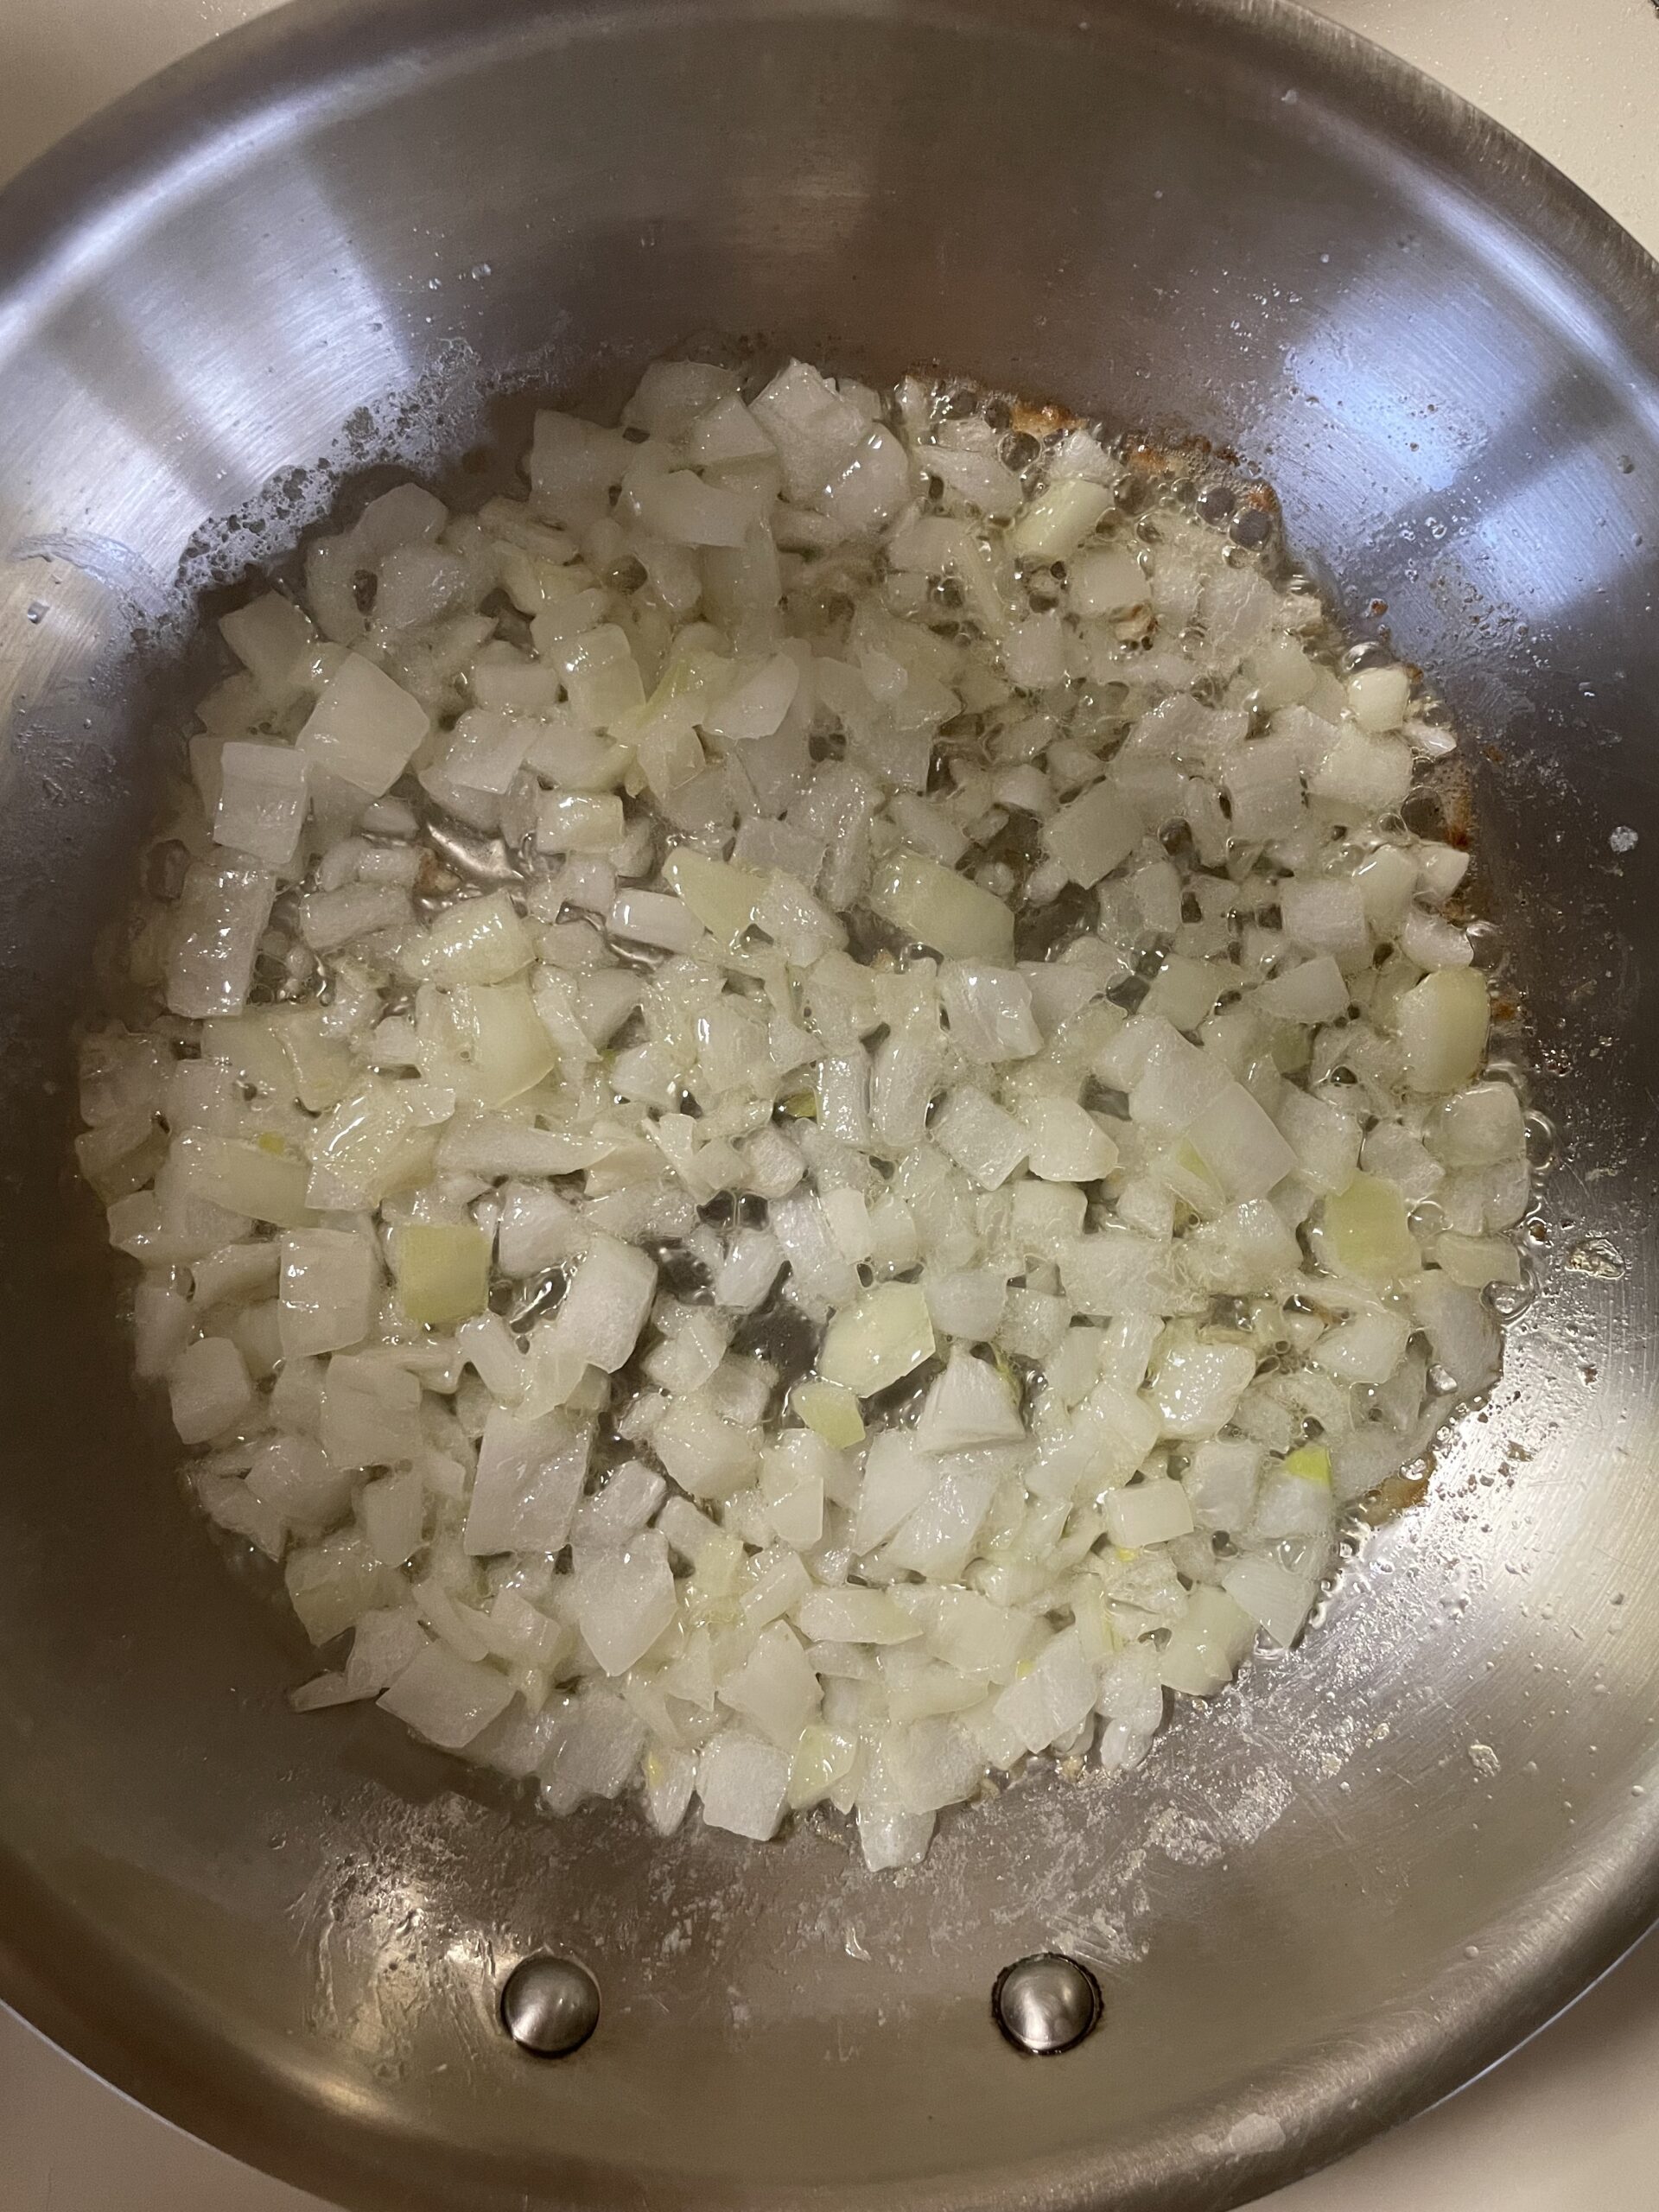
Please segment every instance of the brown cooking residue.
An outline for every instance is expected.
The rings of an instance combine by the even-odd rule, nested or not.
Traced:
[[[1017,398],[1011,398],[1012,428],[1014,431],[1039,438],[1084,425],[1084,418],[1053,403],[1034,404]]]
[[[1433,1458],[1432,1453],[1412,1466],[1389,1477],[1361,1503],[1360,1510],[1369,1526],[1380,1528],[1423,1501],[1429,1492],[1433,1473]]]

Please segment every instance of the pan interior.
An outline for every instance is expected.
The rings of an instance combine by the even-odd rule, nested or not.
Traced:
[[[100,2071],[225,2146],[354,2205],[1216,2205],[1242,2202],[1456,2085],[1568,1998],[1646,1923],[1653,1904],[1659,1529],[1650,1506],[1653,1024],[1643,1019],[1658,667],[1659,359],[1652,265],[1539,162],[1382,56],[1290,10],[1113,0],[1080,15],[1028,0],[601,6],[403,0],[287,10],[158,82],[29,174],[0,206],[0,651],[11,719],[0,761],[0,1082],[5,1086],[0,1281],[10,1391],[0,1477],[0,1989]],[[1348,623],[1430,670],[1466,734],[1483,891],[1504,946],[1498,986],[1556,1146],[1535,1230],[1541,1295],[1514,1331],[1499,1391],[1441,1452],[1430,1502],[1377,1533],[1301,1651],[1175,1725],[1128,1778],[1027,1783],[949,1821],[924,1866],[875,1878],[810,1826],[766,1852],[695,1828],[664,1846],[614,1808],[551,1824],[365,1713],[300,1719],[283,1700],[310,1663],[279,1607],[233,1578],[179,1493],[163,1425],[133,1394],[93,1206],[67,1186],[67,1031],[156,787],[159,728],[202,683],[185,640],[213,585],[286,549],[345,480],[393,459],[456,486],[480,443],[520,440],[526,391],[614,399],[648,358],[712,333],[887,377],[920,363],[1234,450],[1268,477]],[[995,2033],[989,1992],[1012,1960],[1058,1948],[1096,1975],[1103,2024],[1065,2059],[1028,2063]],[[533,2065],[499,2031],[495,1993],[511,1965],[546,1948],[588,1966],[604,1993],[601,2031],[568,2063]]]

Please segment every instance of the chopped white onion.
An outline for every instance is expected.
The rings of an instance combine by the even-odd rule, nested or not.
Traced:
[[[985,414],[911,378],[889,398],[792,362],[762,388],[703,363],[651,367],[613,429],[545,410],[526,463],[531,493],[459,517],[410,484],[307,553],[307,608],[266,593],[220,625],[243,669],[205,699],[171,837],[190,855],[180,895],[142,917],[130,979],[151,1020],[86,1040],[79,1160],[132,1259],[137,1367],[165,1386],[203,1510],[274,1561],[315,1643],[354,1631],[349,1655],[294,1694],[302,1710],[372,1698],[430,1742],[534,1783],[553,1813],[635,1786],[658,1833],[685,1819],[764,1841],[792,1809],[851,1816],[869,1866],[915,1864],[943,1811],[1031,1755],[1094,1756],[1112,1774],[1147,1756],[1170,1689],[1203,1698],[1229,1682],[1257,1637],[1294,1644],[1334,1560],[1338,1513],[1421,1456],[1452,1405],[1491,1384],[1502,1343],[1485,1293],[1525,1277],[1513,1234],[1529,1195],[1521,1097],[1482,1071],[1491,1009],[1454,899],[1469,856],[1401,828],[1414,762],[1447,751],[1402,665],[1345,669],[1311,594],[1161,494],[1118,504],[1128,463],[1083,426],[1040,431],[1028,465]]]
[[[320,692],[315,708],[295,741],[298,753],[315,768],[369,798],[378,798],[391,789],[427,735],[430,719],[423,706],[372,661],[356,652],[348,652]]]

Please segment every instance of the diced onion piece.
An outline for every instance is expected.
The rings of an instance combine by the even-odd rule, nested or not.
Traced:
[[[879,1872],[921,1863],[934,1834],[935,1815],[931,1813],[918,1814],[888,1799],[861,1793],[856,1808],[860,1848],[867,1870]]]
[[[722,1681],[719,1693],[721,1702],[751,1723],[761,1735],[791,1757],[802,1732],[817,1712],[820,1695],[818,1680],[794,1631],[783,1621],[776,1621],[761,1632],[747,1660]]]
[[[1107,1081],[1121,1071],[1129,1092],[1132,1119],[1172,1137],[1186,1131],[1205,1108],[1234,1088],[1225,1062],[1217,1055],[1194,1046],[1155,1017],[1141,1015],[1136,1018],[1136,1047],[1146,1046],[1138,1075],[1122,1063],[1130,1049],[1130,1030],[1126,1029],[1109,1049],[1113,1065],[1109,1075],[1107,1055],[1096,1060],[1096,1069]]]
[[[1098,1676],[1084,1653],[1076,1628],[1052,1637],[1031,1668],[996,1699],[995,1715],[1027,1751],[1038,1752],[1062,1741],[1090,1714],[1098,1691]]]
[[[826,1333],[818,1366],[823,1380],[847,1389],[859,1397],[871,1396],[911,1373],[934,1352],[935,1338],[925,1294],[918,1285],[882,1284],[873,1287],[855,1303],[836,1314]]]
[[[1297,1155],[1299,1172],[1315,1189],[1332,1193],[1344,1189],[1351,1179],[1358,1162],[1362,1137],[1360,1126],[1354,1117],[1325,1100],[1287,1086],[1276,1111],[1277,1124]]]
[[[907,1643],[921,1635],[921,1626],[882,1591],[849,1586],[839,1588],[818,1588],[799,1599],[792,1615],[801,1632],[816,1643],[840,1643],[887,1645]]]
[[[1192,1696],[1209,1697],[1228,1685],[1255,1639],[1255,1622],[1225,1591],[1201,1584],[1192,1592],[1185,1615],[1173,1626],[1160,1659],[1160,1677],[1166,1687]]]
[[[371,1084],[343,1101],[321,1123],[312,1140],[312,1170],[306,1193],[308,1204],[319,1211],[350,1211],[375,1205],[392,1193],[425,1180],[437,1150],[439,1125],[454,1111],[454,1093],[416,1081]]]
[[[1448,1232],[1434,1239],[1431,1252],[1437,1266],[1458,1283],[1475,1290],[1496,1283],[1516,1285],[1524,1280],[1521,1255],[1510,1238],[1500,1236],[1476,1236]]]
[[[717,1735],[702,1751],[697,1770],[697,1791],[706,1824],[760,1842],[775,1834],[787,1800],[791,1762],[788,1755],[772,1745],[734,1732]]]
[[[302,608],[276,592],[269,592],[220,618],[218,626],[227,644],[246,668],[263,697],[284,700],[295,687],[301,666],[315,645],[315,633],[311,622]]]
[[[791,1394],[791,1406],[804,1423],[827,1443],[838,1449],[852,1448],[863,1440],[866,1432],[856,1395],[844,1386],[810,1377],[796,1384]]]
[[[1185,1139],[1213,1173],[1228,1198],[1236,1200],[1266,1197],[1297,1165],[1297,1154],[1259,1104],[1242,1085],[1234,1083],[1204,1108],[1186,1127]]]
[[[920,855],[900,850],[878,869],[870,890],[873,911],[906,935],[931,947],[950,959],[1007,961],[1013,955],[1014,916],[1001,900],[969,879]]]
[[[1427,976],[1398,1001],[1396,1016],[1407,1080],[1412,1090],[1421,1092],[1451,1092],[1472,1080],[1484,1052],[1490,1022],[1490,1003],[1484,977],[1473,968],[1446,968]]]
[[[279,1321],[283,1357],[291,1359],[347,1349],[361,1343],[369,1330],[377,1268],[372,1249],[362,1236],[346,1231],[318,1227],[293,1232],[282,1240]]]
[[[872,537],[893,519],[911,493],[912,471],[905,448],[888,429],[880,424],[871,429],[844,467],[834,476],[817,505],[833,525],[858,537]]]
[[[608,728],[645,702],[644,685],[626,632],[618,625],[602,624],[565,642],[555,651],[555,658],[563,672],[570,705],[578,721],[588,728]]]
[[[570,709],[553,709],[561,719],[530,726],[532,733],[524,753],[524,763],[544,781],[566,792],[605,792],[623,783],[631,760],[626,745],[607,741],[575,721]]]
[[[1400,925],[1397,941],[1402,953],[1417,966],[1428,970],[1469,966],[1472,963],[1474,948],[1466,933],[1440,916],[1415,905],[1408,910]]]
[[[944,964],[939,979],[940,995],[954,1043],[976,1065],[1026,1058],[1039,1050],[1043,1039],[1033,1013],[1031,986],[1018,969],[952,960]]]
[[[1319,1590],[1314,1577],[1295,1574],[1277,1560],[1247,1555],[1230,1562],[1221,1572],[1222,1590],[1282,1649],[1289,1649],[1300,1635]]]
[[[1103,486],[1076,478],[1061,478],[1054,482],[1021,516],[1010,533],[1009,546],[1017,557],[1038,563],[1066,559],[1089,536],[1116,503],[1113,493]]]
[[[1019,476],[993,454],[954,450],[937,443],[924,448],[918,456],[923,467],[969,504],[988,516],[1008,516],[1017,509],[1022,496]]]
[[[445,739],[441,754],[419,770],[419,782],[438,803],[466,816],[486,796],[499,798],[510,790],[529,752],[537,726],[507,713],[474,707],[462,715]]]
[[[702,925],[681,900],[662,893],[630,890],[619,894],[607,919],[611,936],[623,942],[676,951],[690,950],[703,936]]]
[[[944,1458],[942,1472],[924,1498],[902,1523],[882,1554],[886,1563],[944,1583],[959,1580],[971,1558],[978,1533],[989,1510],[1000,1477],[998,1466],[983,1465],[972,1452]]]
[[[587,1688],[564,1708],[552,1752],[537,1768],[543,1777],[543,1802],[556,1812],[569,1811],[588,1796],[615,1797],[635,1771],[648,1734],[645,1722],[616,1694],[605,1688]]]
[[[1045,849],[1071,880],[1086,887],[1093,886],[1119,865],[1136,846],[1141,836],[1141,825],[1135,810],[1115,785],[1104,779],[1061,809],[1043,825],[1042,840]]]
[[[1454,846],[1430,842],[1418,846],[1413,855],[1421,893],[1431,900],[1440,904],[1451,898],[1465,880],[1471,864],[1470,852]]]
[[[651,363],[622,411],[622,423],[671,442],[684,439],[709,411],[721,406],[742,406],[736,396],[741,379],[731,371],[700,362],[666,360]]]
[[[240,851],[281,871],[294,861],[309,804],[306,760],[285,746],[234,741],[226,745],[220,754],[221,788],[213,828],[215,843]]]
[[[392,1243],[394,1274],[399,1302],[410,1319],[433,1326],[448,1326],[482,1311],[487,1300],[490,1255],[489,1239],[471,1224],[457,1224],[410,1223],[397,1230]]]
[[[1310,1446],[1299,1448],[1288,1454],[1283,1463],[1283,1471],[1286,1475],[1319,1488],[1328,1490],[1332,1487],[1332,1465],[1329,1452],[1325,1447]]]
[[[164,1377],[192,1338],[193,1323],[190,1302],[179,1292],[164,1283],[143,1281],[134,1289],[135,1370],[141,1378],[152,1381]]]
[[[515,1692],[505,1675],[481,1664],[467,1662],[436,1643],[428,1644],[379,1697],[380,1706],[432,1743],[451,1751],[465,1748],[507,1708]]]
[[[1163,1543],[1192,1532],[1194,1522],[1191,1501],[1181,1484],[1166,1478],[1155,1478],[1112,1492],[1104,1502],[1103,1509],[1109,1535],[1115,1544],[1133,1549]]]
[[[419,1417],[421,1387],[416,1377],[381,1354],[337,1352],[328,1361],[321,1390],[321,1429],[323,1449],[336,1469],[346,1470],[410,1463],[420,1455],[423,1442]]]
[[[710,735],[731,742],[751,742],[770,737],[781,727],[796,697],[801,683],[801,664],[791,653],[781,650],[757,666],[750,665],[722,696],[700,715],[700,726]]]
[[[1452,1167],[1478,1167],[1518,1155],[1524,1145],[1524,1122],[1520,1100],[1510,1084],[1491,1081],[1480,1083],[1442,1102],[1431,1114],[1425,1131],[1426,1140],[1437,1156]]]
[[[334,952],[353,941],[383,929],[396,929],[409,923],[410,909],[406,893],[396,887],[353,883],[309,893],[299,904],[300,934],[314,952]]]
[[[1388,1382],[1404,1357],[1410,1325],[1408,1317],[1394,1312],[1381,1310],[1355,1314],[1328,1330],[1314,1345],[1312,1357],[1319,1365],[1344,1380],[1376,1386]]]
[[[421,972],[448,985],[486,985],[504,982],[522,973],[535,957],[531,936],[505,892],[496,892],[481,898],[464,900],[434,920],[421,950]]]
[[[1417,870],[1409,854],[1394,846],[1383,845],[1361,862],[1354,871],[1354,883],[1359,891],[1367,920],[1380,935],[1396,928],[1415,893],[1418,881]]]
[[[1117,1145],[1096,1116],[1075,1102],[1060,1096],[1034,1099],[1022,1108],[1020,1116],[1028,1137],[1027,1164],[1031,1174],[1047,1181],[1084,1183],[1110,1174],[1119,1158]]]
[[[1328,955],[1344,967],[1356,967],[1369,957],[1370,943],[1364,906],[1358,887],[1350,880],[1288,880],[1281,888],[1281,905],[1286,935],[1312,953]]]
[[[1234,1534],[1248,1529],[1254,1512],[1262,1457],[1262,1447],[1248,1440],[1217,1439],[1199,1443],[1181,1477],[1198,1529]]]
[[[976,1085],[962,1084],[949,1094],[934,1116],[931,1132],[940,1148],[974,1181],[988,1191],[1003,1185],[1027,1156],[1028,1135],[1023,1126]]]
[[[750,1431],[726,1420],[702,1394],[696,1393],[677,1399],[652,1430],[652,1447],[676,1483],[692,1496],[715,1499],[728,1496],[752,1481],[758,1467],[758,1440]]]
[[[816,370],[796,360],[774,377],[751,405],[750,414],[772,442],[783,465],[786,489],[791,500],[811,501],[824,491],[831,479],[845,468],[867,435],[867,421]]]
[[[1031,615],[1010,627],[1003,639],[1001,661],[1009,683],[1020,690],[1042,690],[1064,682],[1066,673],[1065,635],[1058,613],[1051,611]]]
[[[495,1408],[487,1417],[479,1448],[476,1477],[462,1536],[467,1553],[484,1556],[512,1551],[554,1555],[565,1545],[586,1476],[589,1448],[588,1435],[561,1411],[523,1421],[504,1409]]]
[[[1406,1206],[1395,1185],[1362,1173],[1354,1176],[1344,1190],[1326,1198],[1322,1218],[1325,1234],[1334,1263],[1344,1273],[1383,1283],[1413,1271],[1418,1263],[1416,1248],[1408,1226]]]
[[[820,1202],[832,1239],[847,1262],[855,1266],[870,1260],[874,1247],[868,1203],[861,1192],[850,1189],[825,1192]],[[820,1099],[824,1102],[827,1077],[831,1067],[842,1071],[853,1064],[843,1062],[820,1064]],[[820,1126],[835,1128],[836,1117],[821,1104]],[[856,1143],[860,1137],[843,1127],[836,1133]],[[854,1118],[850,1110],[842,1117],[844,1122]],[[868,1135],[867,1125],[860,1132],[867,1141]]]
[[[596,1557],[576,1570],[575,1616],[587,1645],[608,1675],[620,1675],[643,1658],[673,1622],[676,1613],[675,1587],[664,1536],[647,1529],[632,1534],[624,1549]]]
[[[1172,1344],[1161,1356],[1149,1386],[1149,1395],[1161,1418],[1164,1434],[1180,1438],[1201,1438],[1216,1434],[1227,1422],[1255,1374],[1255,1355],[1243,1345],[1194,1342]]]
[[[988,1267],[953,1270],[925,1277],[923,1284],[934,1327],[942,1334],[978,1341],[988,1341],[996,1336],[1007,1307],[1008,1296],[1007,1276],[1001,1269]]]
[[[1077,1312],[1106,1316],[1165,1310],[1165,1300],[1173,1298],[1168,1257],[1163,1244],[1116,1225],[1101,1231],[1071,1239],[1057,1253],[1062,1286]]]
[[[622,801],[613,794],[553,791],[542,798],[534,839],[537,851],[548,853],[606,854],[613,850],[622,840],[625,826]]]
[[[772,442],[734,391],[720,398],[703,412],[686,434],[683,441],[689,456],[696,466],[768,460],[776,454]]]
[[[1413,769],[1410,748],[1402,738],[1366,735],[1362,729],[1344,729],[1308,782],[1312,797],[1377,815],[1400,806],[1409,791]]]
[[[270,870],[232,860],[219,864],[197,863],[188,871],[175,920],[175,937],[166,977],[166,1001],[169,1012],[188,1019],[238,1014],[247,999],[260,939],[267,925],[276,891],[276,880]]]
[[[1294,835],[1304,817],[1302,766],[1298,748],[1291,740],[1281,736],[1268,736],[1237,747],[1227,759],[1221,783],[1230,807],[1229,823],[1233,835],[1244,842],[1264,842]]]
[[[791,1764],[788,1803],[792,1810],[804,1810],[824,1799],[855,1772],[862,1749],[861,1738],[850,1729],[810,1726],[803,1731]]]
[[[1260,1011],[1278,1019],[1313,1026],[1336,1020],[1345,1011],[1351,999],[1348,986],[1335,960],[1325,955],[1300,963],[1259,986],[1251,1002]]]
[[[252,1388],[243,1356],[232,1341],[222,1337],[203,1337],[180,1352],[168,1376],[173,1423],[183,1444],[200,1445],[235,1427],[252,1412],[254,1402]]]
[[[671,853],[664,865],[664,874],[695,919],[723,945],[734,945],[753,921],[765,887],[765,878],[747,868],[711,859],[690,847],[680,847]]]
[[[995,1367],[959,1347],[952,1351],[944,1373],[931,1385],[918,1421],[915,1436],[919,1451],[930,1454],[954,1452],[978,1446],[1022,1440],[1026,1430],[1008,1386]]]
[[[1396,729],[1404,719],[1409,702],[1411,683],[1408,671],[1398,666],[1366,668],[1349,677],[1346,683],[1347,706],[1362,729],[1376,734]]]
[[[297,751],[316,767],[370,798],[379,798],[397,781],[427,735],[430,721],[425,709],[372,661],[356,652],[349,652],[320,692],[315,707],[295,741]]]
[[[313,1643],[321,1648],[372,1611],[396,1605],[405,1590],[400,1576],[377,1560],[362,1534],[348,1530],[313,1548],[291,1553],[284,1565],[284,1582],[291,1605]]]
[[[421,1476],[413,1468],[377,1478],[365,1485],[359,1500],[364,1532],[377,1558],[388,1567],[403,1567],[423,1543],[425,1521],[425,1497]]]
[[[641,528],[671,545],[741,547],[754,518],[753,504],[737,493],[706,482],[690,470],[671,470],[662,475],[644,479],[630,495]]]
[[[785,1255],[776,1237],[768,1230],[746,1229],[738,1231],[724,1260],[714,1277],[712,1290],[715,1305],[739,1313],[753,1312],[763,1303],[785,1264]]]
[[[778,1540],[799,1550],[819,1544],[824,1533],[825,1478],[798,1452],[785,1450],[785,1439],[763,1456],[760,1491]]]
[[[1501,1340],[1497,1325],[1475,1291],[1459,1284],[1441,1271],[1429,1271],[1411,1284],[1409,1294],[1414,1316],[1427,1335],[1434,1361],[1448,1372],[1460,1394],[1471,1395],[1486,1388],[1497,1377]]]
[[[308,1227],[315,1218],[306,1202],[309,1173],[306,1162],[289,1153],[280,1138],[273,1136],[250,1140],[211,1135],[198,1130],[182,1130],[175,1139],[171,1159],[181,1185],[227,1211],[284,1228]]]
[[[916,1449],[913,1431],[888,1429],[880,1431],[871,1439],[855,1504],[851,1535],[852,1549],[862,1557],[885,1542],[920,1504],[937,1478],[937,1466]],[[815,1628],[810,1632],[819,1636],[825,1632]]]
[[[1147,581],[1131,548],[1116,546],[1087,552],[1067,563],[1067,603],[1071,612],[1084,620],[1117,613],[1142,602],[1147,597]]]
[[[516,980],[492,985],[465,985],[453,993],[449,1004],[464,1058],[460,1071],[467,1095],[486,1107],[503,1106],[538,1084],[557,1065],[557,1052],[524,983]]]
[[[561,1344],[586,1363],[610,1374],[621,1367],[632,1352],[651,1306],[657,1283],[657,1265],[645,1254],[607,1236],[594,1239],[578,1262],[558,1313],[557,1332]]]

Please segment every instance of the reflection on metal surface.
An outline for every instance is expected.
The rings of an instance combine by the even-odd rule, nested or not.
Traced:
[[[804,2193],[906,2212],[992,2212],[1015,2202],[1204,2212],[1249,2198],[1456,2085],[1567,1998],[1648,1920],[1659,1884],[1659,1525],[1652,1508],[1655,1030],[1645,1004],[1655,929],[1642,857],[1659,838],[1652,701],[1658,697],[1659,337],[1652,265],[1538,162],[1406,71],[1268,0],[684,0],[308,3],[219,47],[56,156],[0,202],[0,667],[12,709],[0,766],[0,1325],[10,1357],[0,1511],[0,1987],[90,2063],[194,2129],[345,2202],[412,2212],[798,2204]],[[161,767],[157,732],[202,683],[172,649],[208,575],[287,549],[331,483],[391,451],[454,459],[490,428],[490,387],[526,378],[605,397],[652,354],[709,327],[888,375],[921,360],[1235,447],[1268,480],[1349,614],[1433,672],[1467,736],[1484,907],[1504,920],[1503,988],[1527,1013],[1533,1106],[1559,1133],[1535,1242],[1538,1285],[1492,1400],[1442,1452],[1430,1496],[1372,1535],[1304,1647],[1176,1724],[1131,1776],[1033,1778],[949,1820],[924,1867],[870,1878],[812,1825],[766,1852],[693,1828],[664,1845],[607,1805],[557,1826],[360,1710],[302,1719],[283,1699],[310,1660],[252,1573],[238,1588],[179,1495],[157,1411],[132,1399],[98,1223],[63,1194],[65,1028]],[[571,1954],[606,1959],[606,2024],[575,2069],[525,2067],[496,2016],[499,1974],[554,1924]],[[1104,2016],[1063,2067],[1019,2067],[986,2022],[986,1993],[1008,1960],[1052,1947],[1096,1975]]]
[[[1101,2015],[1100,1992],[1092,1974],[1076,1961],[1058,1953],[1044,1953],[1016,1961],[999,1976],[993,1993],[993,2012],[1000,2030],[1014,2046],[1033,2056],[1056,2056],[1074,2049],[1094,2030]]]
[[[517,2046],[537,2057],[556,2058],[570,2055],[591,2037],[600,2022],[601,1999],[598,1986],[588,1970],[574,1961],[537,1953],[518,1963],[503,1986],[500,2003],[501,2021]]]

